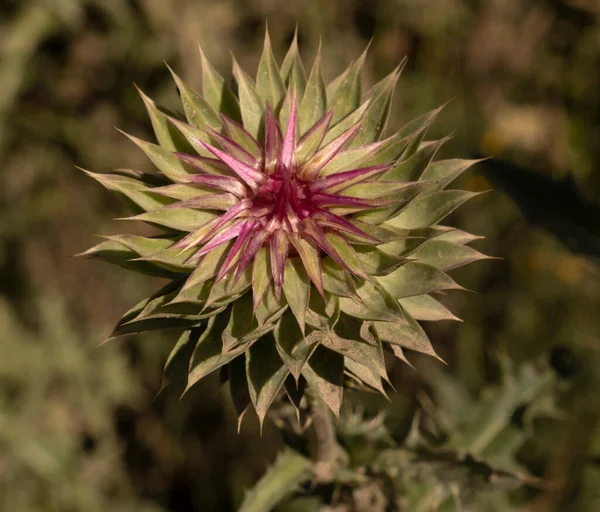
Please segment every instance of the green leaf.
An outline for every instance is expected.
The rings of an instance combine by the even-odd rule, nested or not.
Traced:
[[[307,312],[306,320],[307,324],[317,329],[324,330],[335,324],[340,313],[338,298],[325,292],[325,300],[321,295],[312,293],[310,297],[309,308]]]
[[[169,198],[153,196],[150,189],[138,180],[117,174],[105,174],[95,173],[82,169],[81,170],[104,186],[107,189],[116,192],[132,212],[139,213],[160,208],[172,202]]]
[[[318,398],[322,399],[338,418],[343,395],[344,356],[320,345],[316,349],[303,369],[302,374],[306,379],[310,387]]]
[[[169,69],[175,82],[179,91],[182,104],[186,118],[189,124],[201,129],[205,129],[209,127],[219,131],[222,127],[220,119],[217,112],[209,103],[191,88],[170,68]]]
[[[246,292],[251,285],[251,271],[250,267],[246,267],[239,279],[234,283],[235,276],[231,274],[226,278],[213,285],[211,288],[209,296],[206,302],[207,306],[211,304],[221,306],[219,305],[227,304],[238,298],[242,294]]]
[[[357,299],[356,290],[356,285],[352,277],[335,262],[329,257],[327,257],[322,259],[323,281],[324,289],[328,292],[339,297],[345,297]]]
[[[230,249],[234,242],[232,240],[217,247],[204,256],[188,278],[182,290],[186,290],[196,286],[214,277],[220,269]]]
[[[119,324],[111,334],[109,338],[113,338],[133,334],[157,330],[174,329],[187,329],[200,326],[206,320],[201,317],[184,316],[180,317],[173,315],[160,316],[159,314],[154,316],[137,319],[121,324]]]
[[[456,289],[461,289],[463,288],[442,271],[436,268],[426,264],[418,262],[408,262],[392,273],[388,275],[375,278],[379,283],[393,298],[397,299],[447,290]]]
[[[163,227],[185,232],[191,232],[218,216],[218,214],[213,212],[202,210],[196,210],[185,208],[179,208],[175,209],[164,209],[151,211],[121,220],[136,220]]]
[[[246,356],[246,372],[249,391],[251,399],[257,413],[262,428],[263,421],[269,408],[283,385],[286,378],[289,374],[289,371],[280,358],[276,349],[275,344],[270,336],[263,337],[251,347]]]
[[[305,92],[300,105],[298,113],[300,129],[300,136],[302,136],[325,115],[327,106],[327,100],[326,91],[321,71],[321,47],[320,44],[306,86]]]
[[[185,263],[185,259],[189,256],[189,252],[181,254],[179,249],[171,249],[172,240],[163,238],[147,238],[135,235],[124,234],[120,235],[106,236],[107,239],[120,243],[135,253],[139,260],[148,262],[172,272],[187,273],[191,271],[192,266]]]
[[[368,108],[369,104],[365,102],[340,121],[335,124],[336,125],[331,124],[329,129],[323,140],[322,145],[323,146],[329,143],[357,124],[361,123],[364,116]],[[349,151],[352,145],[352,138],[344,145],[345,151]],[[334,157],[334,161],[337,158],[341,158],[340,154],[345,152],[343,151]],[[323,168],[327,170],[327,167]]]
[[[162,147],[140,139],[123,132],[121,132],[125,135],[137,145],[160,171],[172,181],[177,182],[188,180],[188,174],[193,173],[193,170],[179,159],[170,151]]]
[[[197,343],[203,331],[202,328],[184,331],[170,353],[165,364],[163,372],[162,381],[157,395],[161,393],[164,389],[173,383],[176,379],[185,379],[188,371],[191,358]]]
[[[380,139],[385,130],[391,107],[392,97],[399,77],[402,70],[406,63],[406,57],[397,68],[389,75],[377,84],[367,93],[366,98],[369,102],[369,106],[365,113],[363,122],[360,130],[351,143],[351,147],[359,147],[373,142]]]
[[[252,342],[240,345],[233,350],[227,351],[223,351],[223,344],[221,340],[221,334],[225,324],[228,319],[226,314],[221,314],[210,319],[206,330],[200,338],[192,357],[190,364],[190,369],[186,391],[205,376],[220,368],[231,361],[244,352],[250,347]]]
[[[211,195],[215,193],[214,188],[205,187],[195,184],[169,184],[171,185],[162,186],[149,189],[147,191],[148,195],[179,200],[186,200],[205,195]]]
[[[443,240],[433,239],[424,244],[411,254],[411,258],[435,267],[445,271],[465,265],[469,263],[483,259],[489,259],[489,257],[466,245],[458,244]]]
[[[438,181],[438,189],[442,189],[450,183],[473,165],[482,161],[481,159],[475,160],[451,159],[438,161],[433,163],[426,169],[421,178],[423,180]]]
[[[203,97],[215,112],[220,112],[239,122],[242,120],[238,100],[232,91],[226,84],[223,77],[212,67],[199,45],[201,58],[202,72],[202,83]]]
[[[186,152],[191,149],[188,143],[177,130],[175,130],[169,121],[167,115],[160,110],[152,99],[147,96],[138,88],[138,92],[143,100],[151,121],[155,135],[160,146],[169,151],[182,151]]]
[[[447,104],[441,106],[411,121],[401,128],[397,134],[398,137],[408,137],[412,140],[402,155],[403,159],[406,159],[413,155],[419,148],[423,141],[429,127]]]
[[[341,75],[328,85],[327,90],[327,108],[334,111],[332,122],[334,125],[345,117],[359,107],[362,94],[362,71],[368,48],[367,48],[359,58]]]
[[[179,281],[171,281],[149,297],[146,298],[139,302],[131,308],[124,314],[122,316],[113,330],[113,334],[123,325],[137,318],[141,313],[154,299],[172,294],[173,292],[178,290],[180,285]]]
[[[392,272],[408,261],[406,259],[386,253],[375,247],[367,246],[357,246],[355,249],[365,270],[369,275],[378,276],[386,275]]]
[[[364,279],[370,279],[362,264],[361,260],[352,246],[340,235],[333,233],[326,233],[326,237],[328,241],[335,250],[352,273]]]
[[[254,138],[258,140],[262,130],[265,112],[265,104],[258,94],[251,78],[245,73],[241,69],[234,59],[233,66],[233,73],[238,85],[238,91],[240,103],[241,114],[244,127]]]
[[[269,251],[268,247],[263,247],[255,254],[252,270],[253,307],[256,308],[264,295],[270,283],[272,272],[271,273]]]
[[[437,240],[442,240],[458,244],[467,244],[475,240],[483,238],[483,237],[471,234],[464,231],[458,229],[445,227],[441,226],[437,226],[435,228],[443,232],[437,237]]]
[[[441,190],[443,191],[426,192],[418,196],[405,208],[395,217],[386,222],[392,227],[408,229],[412,229],[430,226],[437,223],[469,199],[478,195],[480,193],[458,190]]]
[[[402,311],[394,297],[382,286],[375,280],[373,281],[363,281],[357,288],[357,294],[371,313],[358,317],[366,320],[374,320],[403,321],[403,316]],[[340,299],[340,306],[344,312],[344,309],[342,302],[348,299]]]
[[[247,382],[246,371],[246,359],[243,353],[228,364],[230,393],[234,407],[236,411],[238,424],[238,434],[241,427],[241,423],[244,415],[251,403],[250,395]]]
[[[189,124],[173,118],[169,118],[170,122],[186,139],[195,152],[204,157],[213,157],[213,155],[205,148],[200,144],[200,141],[211,144],[214,144],[214,142],[209,134],[205,129],[201,129]],[[220,122],[217,127],[212,126],[208,127],[214,129],[219,132],[221,128]],[[193,151],[187,151],[187,153],[193,153]],[[205,165],[207,162],[203,162]],[[194,172],[199,172],[195,170]]]
[[[380,181],[388,181],[411,182],[417,181],[422,178],[423,173],[427,169],[440,147],[449,139],[445,138],[437,141],[428,143],[420,148],[416,153],[406,160],[402,160],[394,167],[380,176]]]
[[[348,149],[340,152],[322,169],[321,174],[322,177],[358,168],[377,165],[386,165],[396,160],[414,141],[418,134],[413,134],[405,135],[401,133],[396,133],[388,138],[368,146]],[[342,124],[338,122],[338,127]]]
[[[231,139],[237,143],[257,160],[261,159],[263,155],[263,151],[261,146],[257,142],[250,134],[247,130],[244,129],[242,125],[223,116],[223,123]]]
[[[250,339],[257,339],[258,322],[254,317],[252,309],[252,299],[251,294],[247,293],[233,303],[231,314],[227,325],[222,334],[222,338],[224,350],[228,350]]]
[[[256,91],[264,103],[269,102],[276,112],[285,94],[285,86],[272,51],[268,30],[265,35],[263,51],[259,62],[256,80]]]
[[[299,379],[302,369],[309,358],[317,346],[319,340],[325,335],[320,331],[308,326],[306,334],[301,331],[296,320],[291,312],[287,312],[283,314],[277,326],[273,332],[277,350],[282,360],[296,380]]]
[[[378,337],[383,341],[405,348],[432,356],[441,361],[426,334],[419,324],[405,312],[405,316],[409,322],[409,325],[401,325],[388,322],[374,322],[374,327]]]
[[[92,259],[96,259],[120,266],[127,269],[153,276],[169,278],[173,278],[178,275],[173,272],[144,261],[136,261],[138,254],[120,243],[112,240],[107,240],[76,256]]]
[[[274,324],[281,316],[288,307],[285,297],[283,297],[278,301],[276,296],[274,287],[272,283],[269,283],[266,292],[255,308],[255,313],[258,323],[261,328],[265,326],[265,324]]]
[[[364,342],[360,338],[360,330],[363,323],[359,320],[342,314],[339,321],[333,330],[328,333],[321,341],[322,345],[356,362],[366,366],[383,378],[387,378],[382,348],[380,343],[375,345]]]
[[[294,407],[296,411],[296,416],[299,424],[300,422],[300,410],[301,402],[305,392],[306,388],[306,379],[301,376],[297,379],[294,379],[293,375],[289,375],[284,383],[285,390],[288,397],[290,401]]]
[[[321,147],[329,126],[327,118],[323,118],[318,126],[316,125],[311,128],[303,137],[300,141],[295,153],[300,172],[302,169],[302,165],[303,165],[312,158]]]
[[[302,333],[305,331],[305,316],[309,301],[311,284],[307,273],[300,258],[289,258],[286,262],[284,277],[283,288],[284,294],[292,312],[296,318]]]
[[[278,457],[275,463],[263,476],[252,490],[247,493],[238,512],[270,512],[287,496],[296,491],[301,483],[312,477],[312,464],[310,460],[287,448]]]
[[[387,397],[387,395],[383,387],[381,378],[377,372],[368,367],[349,358],[345,358],[345,367],[357,378],[363,383],[375,389]]]
[[[281,66],[281,75],[288,89],[295,90],[297,94],[298,102],[300,103],[305,91],[307,81],[304,67],[298,51],[298,43],[297,32],[296,30],[293,40]]]
[[[426,321],[435,321],[450,320],[459,321],[461,320],[454,315],[441,303],[429,295],[425,294],[426,295],[420,295],[399,299],[399,302],[403,309],[407,311],[414,319]]]
[[[324,296],[320,255],[316,247],[301,237],[291,234],[289,237],[290,241],[297,251],[303,264],[307,274],[321,295]]]

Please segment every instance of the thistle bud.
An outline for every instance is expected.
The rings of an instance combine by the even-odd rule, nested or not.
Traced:
[[[425,141],[426,133],[440,108],[412,121],[395,134],[385,134],[393,93],[402,65],[363,95],[360,79],[365,53],[327,87],[323,82],[319,52],[307,77],[294,40],[281,66],[276,63],[267,34],[255,82],[234,63],[235,94],[201,53],[203,73],[202,94],[197,93],[174,74],[186,119],[173,118],[142,93],[156,136],[157,144],[130,137],[147,155],[159,172],[116,171],[112,174],[88,174],[125,198],[135,215],[129,218],[159,227],[160,234],[152,238],[130,235],[115,235],[83,254],[145,273],[169,278],[168,285],[127,312],[116,326],[112,337],[170,327],[184,330],[165,366],[167,381],[179,361],[189,362],[188,388],[210,373],[227,367],[231,394],[240,419],[248,407],[253,406],[261,421],[282,388],[296,405],[307,387],[338,415],[346,378],[384,393],[383,383],[387,378],[384,351],[404,360],[404,349],[436,355],[418,320],[457,319],[431,294],[460,287],[445,271],[486,257],[466,244],[476,237],[438,223],[475,193],[444,188],[476,161],[466,160],[432,160],[444,141]]]

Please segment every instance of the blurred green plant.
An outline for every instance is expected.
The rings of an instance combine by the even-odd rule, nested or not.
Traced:
[[[76,164],[103,170],[120,166],[148,170],[145,158],[112,128],[117,125],[141,138],[150,138],[152,128],[131,84],[135,81],[160,103],[177,110],[179,102],[164,60],[194,84],[202,83],[195,45],[198,39],[218,70],[226,73],[230,47],[244,69],[254,68],[259,58],[263,20],[269,17],[274,54],[281,59],[299,22],[303,57],[312,57],[323,33],[328,81],[373,38],[363,77],[367,88],[382,78],[394,62],[410,57],[390,117],[390,128],[454,97],[431,130],[433,139],[456,129],[452,142],[440,150],[440,154],[498,154],[516,166],[515,182],[524,168],[558,184],[570,173],[588,202],[600,201],[597,86],[600,67],[600,8],[595,0],[497,0],[482,2],[431,2],[340,0],[333,2],[260,0],[253,2],[197,0],[68,1],[8,0],[0,4],[0,105],[0,175],[0,291],[10,306],[10,320],[36,344],[50,376],[61,367],[40,329],[40,295],[62,303],[71,326],[90,325],[80,340],[97,340],[125,306],[148,293],[154,283],[115,269],[101,268],[68,258],[88,245],[89,232],[115,233],[115,225],[106,219],[121,214],[120,206],[72,168]],[[440,297],[465,323],[426,323],[424,327],[453,376],[477,402],[481,389],[500,384],[499,350],[517,365],[548,360],[559,378],[553,384],[560,399],[560,418],[538,416],[528,427],[524,445],[516,450],[518,463],[546,484],[494,495],[502,504],[539,511],[594,511],[598,509],[599,470],[598,370],[600,285],[594,265],[530,226],[501,190],[486,196],[486,208],[467,204],[451,221],[472,233],[485,233],[487,239],[473,242],[477,249],[504,259],[452,274],[465,287],[479,291],[476,299],[452,295]],[[215,391],[219,379],[203,383],[180,403],[176,387],[152,401],[160,380],[156,365],[168,355],[168,338],[141,336],[133,342],[104,347],[118,360],[131,363],[123,372],[140,385],[137,407],[105,419],[119,429],[121,456],[112,458],[112,472],[131,482],[131,491],[111,500],[116,509],[140,495],[168,510],[232,510],[272,460],[281,440],[268,420],[262,438],[256,437],[258,422],[249,416],[234,444],[236,413]],[[391,393],[386,426],[398,442],[408,431],[414,408],[437,374],[415,374],[390,364],[387,372],[398,393]],[[38,493],[55,485],[74,495],[84,483],[64,471],[50,483],[44,477],[31,478],[19,504],[21,510],[35,510]],[[483,176],[470,173],[459,184],[472,191],[491,188]],[[3,452],[1,466],[22,467],[20,449]],[[295,511],[320,506],[321,496],[294,498]],[[372,418],[383,404],[370,394],[358,397]],[[82,447],[68,452],[75,468],[90,456]],[[96,391],[108,384],[90,372],[80,376]],[[34,411],[21,420],[13,406],[9,421],[38,424]],[[12,378],[26,386],[34,382],[24,370]],[[286,440],[306,449],[297,436],[285,433]],[[0,499],[18,490],[0,485]],[[21,361],[16,346],[10,353],[11,361]],[[443,401],[432,394],[431,410]],[[31,442],[43,437],[33,428]],[[59,371],[68,383],[71,373]]]

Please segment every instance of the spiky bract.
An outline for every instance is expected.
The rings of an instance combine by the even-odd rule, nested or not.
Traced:
[[[391,136],[383,136],[401,65],[363,96],[360,85],[364,54],[326,88],[322,78],[319,52],[307,78],[294,40],[280,68],[275,62],[267,35],[255,83],[234,63],[233,74],[238,87],[235,95],[201,53],[203,72],[202,96],[173,74],[182,99],[185,120],[167,114],[142,94],[156,134],[158,145],[130,137],[150,158],[160,172],[117,171],[112,174],[89,174],[125,198],[136,215],[130,218],[158,226],[163,234],[152,238],[129,235],[114,236],[83,254],[171,280],[164,288],[125,314],[112,336],[164,328],[185,329],[165,367],[166,382],[182,363],[189,369],[188,387],[215,370],[224,368],[239,417],[252,403],[261,420],[282,388],[297,405],[307,384],[337,414],[347,380],[384,392],[383,381],[387,379],[384,350],[404,360],[404,348],[436,355],[418,321],[456,318],[430,294],[459,287],[444,271],[485,257],[465,244],[477,237],[437,224],[474,193],[443,188],[475,162],[467,160],[431,161],[444,141],[424,142],[425,134],[440,109],[422,116]]]

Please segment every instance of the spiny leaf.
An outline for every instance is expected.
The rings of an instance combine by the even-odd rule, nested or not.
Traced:
[[[225,350],[229,350],[249,338],[257,339],[256,334],[258,327],[258,321],[253,317],[251,303],[252,297],[248,294],[244,294],[242,298],[235,301],[233,305],[230,318],[228,323],[222,334],[223,346]]]
[[[218,315],[211,318],[205,331],[200,338],[192,357],[190,364],[190,369],[186,391],[205,376],[225,365],[247,350],[250,346],[251,342],[237,347],[233,350],[229,351],[223,351],[223,345],[221,339],[221,333],[228,319],[226,315]]]
[[[270,406],[280,390],[286,378],[289,374],[289,371],[280,358],[271,337],[263,337],[251,347],[246,356],[246,372],[249,391],[251,399],[257,413],[262,428],[263,421]]]
[[[181,135],[177,130],[175,130],[169,121],[167,115],[159,109],[153,100],[146,95],[138,88],[138,91],[143,100],[151,121],[158,143],[163,148],[172,151],[189,151],[191,148],[188,142]]]
[[[246,371],[246,359],[243,353],[228,364],[229,378],[230,393],[237,416],[237,425],[239,434],[243,417],[251,403],[250,395],[247,382]]]
[[[178,250],[170,248],[173,244],[172,240],[163,238],[147,238],[135,235],[125,235],[118,235],[106,236],[107,239],[120,243],[135,253],[137,256],[136,260],[145,261],[153,264],[159,267],[173,272],[186,273],[191,270],[191,266],[185,263],[186,258],[190,254],[182,253]]]
[[[203,96],[207,102],[216,112],[220,112],[227,115],[236,121],[241,122],[240,106],[237,98],[231,90],[226,84],[222,76],[218,74],[209,62],[199,45],[199,51],[201,56],[202,74],[202,84]]]
[[[423,180],[439,181],[439,189],[443,188],[472,166],[482,161],[481,159],[475,160],[451,159],[446,160],[441,160],[433,163],[426,169],[421,178]]]
[[[380,377],[387,378],[382,348],[380,344],[372,345],[361,340],[359,333],[362,322],[343,314],[333,330],[328,333],[321,342],[324,346],[343,355],[347,358],[366,366],[377,373]]]
[[[403,309],[407,311],[414,319],[426,321],[435,321],[450,320],[459,321],[461,320],[454,315],[442,304],[430,295],[425,294],[399,299],[399,302]]]
[[[262,148],[251,134],[240,124],[226,116],[222,115],[221,118],[230,139],[237,143],[257,160],[262,159]]]
[[[97,259],[148,275],[167,278],[173,278],[177,275],[171,271],[143,261],[136,261],[137,253],[118,242],[110,240],[99,244],[76,256],[93,259]]]
[[[310,286],[310,280],[302,262],[300,258],[292,258],[287,260],[284,275],[283,289],[287,302],[299,325],[303,334],[305,327],[305,316],[309,301],[311,284]]]
[[[265,35],[263,51],[259,62],[256,80],[256,90],[259,96],[265,103],[268,102],[274,107],[276,111],[285,94],[285,86],[273,54],[268,31],[266,31]]]
[[[328,108],[334,111],[332,123],[336,123],[345,117],[359,107],[362,93],[361,74],[368,47],[359,58],[341,75],[327,87],[327,102]]]
[[[218,130],[221,128],[221,123],[218,115],[214,108],[203,98],[192,89],[170,68],[169,69],[180,93],[183,109],[188,122],[192,125],[198,128],[204,129],[208,127]]]
[[[366,366],[349,358],[345,358],[345,367],[357,378],[363,383],[375,389],[387,397],[387,395],[383,387],[381,377],[377,372]]]
[[[241,113],[244,127],[255,139],[259,140],[265,113],[265,104],[258,94],[251,78],[241,70],[234,58],[233,65],[233,73],[237,82]]]
[[[394,167],[382,175],[380,178],[383,181],[414,182],[420,179],[441,146],[446,142],[447,137],[438,141],[432,142],[422,147],[414,154],[409,159],[403,160]]]
[[[436,228],[442,232],[437,238],[437,239],[459,244],[467,244],[475,240],[483,238],[483,237],[476,235],[471,234],[459,229],[451,228],[443,226],[436,226]]]
[[[164,389],[176,380],[180,378],[185,378],[187,373],[192,355],[198,341],[203,331],[201,328],[184,331],[173,348],[168,357],[164,367],[161,384],[157,395],[161,393]]]
[[[344,360],[343,356],[319,344],[303,369],[302,374],[306,379],[310,387],[317,397],[323,400],[338,418],[343,394],[343,382]]]
[[[288,89],[295,90],[300,103],[304,93],[307,81],[304,67],[298,51],[298,44],[297,29],[293,40],[281,66],[281,75]]]
[[[426,334],[416,321],[405,312],[406,319],[410,319],[410,325],[400,325],[389,322],[374,322],[374,328],[379,338],[383,341],[425,354],[441,360],[434,350],[432,345]]]
[[[174,182],[178,182],[185,181],[188,177],[192,170],[171,152],[162,147],[140,139],[126,133],[121,132],[136,144],[162,173]]]
[[[154,210],[121,220],[136,220],[159,226],[168,228],[179,231],[190,232],[217,217],[216,213],[204,210],[196,210],[185,208],[179,209],[168,209]]]
[[[421,247],[411,254],[411,258],[430,265],[445,271],[465,265],[469,263],[483,259],[489,259],[491,258],[466,245],[458,244],[443,240],[434,239],[422,245]]]
[[[362,246],[357,246],[355,249],[358,254],[364,268],[369,275],[378,276],[386,275],[392,272],[398,268],[403,264],[407,262],[407,260],[403,258],[385,253],[376,247]]]
[[[183,289],[188,289],[198,285],[214,277],[221,267],[234,241],[230,241],[219,246],[204,256],[188,278]]]
[[[298,380],[305,363],[317,346],[318,342],[325,335],[320,331],[308,326],[306,334],[301,331],[296,320],[291,312],[287,312],[283,314],[277,326],[273,332],[278,352],[281,358],[295,379]]]
[[[406,57],[392,73],[377,84],[367,93],[366,98],[369,102],[368,108],[364,115],[361,129],[351,144],[352,147],[358,147],[379,140],[384,132],[390,112],[394,90],[401,72],[407,61]]]
[[[466,201],[480,194],[479,193],[459,190],[441,190],[443,191],[426,192],[421,195],[404,209],[395,217],[389,220],[388,224],[393,227],[408,229],[412,229],[430,226],[436,224]]]
[[[361,317],[365,320],[384,320],[401,322],[403,318],[402,310],[394,299],[393,295],[389,293],[387,289],[375,280],[371,281],[363,281],[357,288],[357,293],[362,301],[370,311],[370,314]]]
[[[326,91],[321,71],[321,47],[320,44],[306,86],[305,92],[299,107],[299,114],[300,136],[302,136],[312,127],[325,115],[327,104]]]
[[[388,275],[375,278],[380,284],[390,295],[396,299],[454,289],[461,289],[463,288],[442,271],[430,265],[418,262],[409,262]]]
[[[172,202],[169,198],[157,197],[151,193],[151,189],[147,187],[138,180],[117,174],[106,174],[94,173],[81,168],[81,170],[97,181],[109,190],[117,192],[129,207],[129,209],[135,213],[139,213],[160,208]]]

